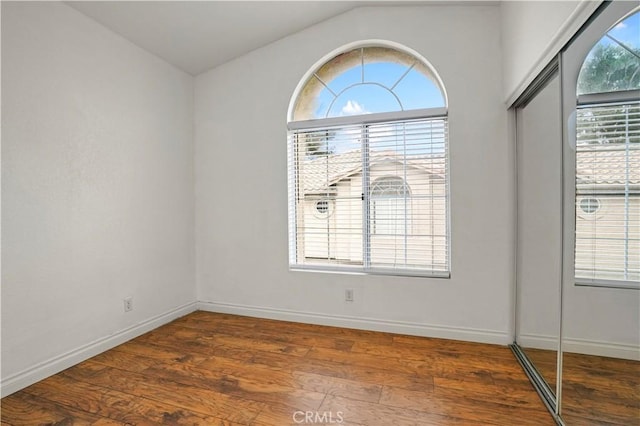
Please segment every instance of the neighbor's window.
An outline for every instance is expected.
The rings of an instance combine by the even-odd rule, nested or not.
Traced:
[[[638,97],[640,86],[640,13],[636,12],[614,26],[593,48],[587,57],[581,69],[578,80],[577,140],[576,165],[576,232],[575,265],[576,282],[583,284],[606,282],[637,286],[640,281],[640,101]]]
[[[377,46],[367,46],[347,51],[334,57],[316,69],[303,84],[292,106],[288,136],[289,174],[290,262],[293,268],[322,269],[443,276],[449,275],[448,154],[447,105],[443,86],[432,68],[421,59],[399,50]]]

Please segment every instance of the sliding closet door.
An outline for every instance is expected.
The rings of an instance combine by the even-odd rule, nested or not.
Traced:
[[[517,191],[518,195],[517,218],[517,296],[516,341],[530,362],[547,384],[547,391],[554,394],[556,387],[557,355],[560,325],[561,234],[561,190],[562,138],[560,84],[558,74],[556,70],[548,75],[536,92],[516,110],[517,146]]]
[[[562,329],[562,385],[560,409],[565,424],[639,424],[640,414],[640,90],[640,15],[637,2],[616,1],[608,5],[593,21],[563,52],[561,61],[564,129],[564,223]]]

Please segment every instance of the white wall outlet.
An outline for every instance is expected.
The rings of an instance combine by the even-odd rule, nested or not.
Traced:
[[[132,297],[128,297],[123,300],[124,304],[124,312],[128,312],[133,310],[133,301]]]
[[[354,302],[354,290],[352,289],[345,289],[345,301],[348,302]]]

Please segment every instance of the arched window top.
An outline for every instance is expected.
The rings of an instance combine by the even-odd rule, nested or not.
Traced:
[[[310,75],[299,91],[289,121],[298,121],[389,112],[405,111],[431,108],[446,107],[446,95],[438,76],[426,62],[411,54],[390,47],[371,46],[355,48],[339,54],[315,69]]]
[[[404,198],[410,196],[409,188],[403,179],[397,176],[387,176],[376,179],[373,183],[371,191],[372,198]]]
[[[577,91],[578,95],[635,90],[640,89],[640,12],[636,11],[620,21],[607,32],[590,51],[583,64],[579,74]]]

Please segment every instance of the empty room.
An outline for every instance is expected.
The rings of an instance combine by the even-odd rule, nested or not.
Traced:
[[[627,1],[1,1],[1,250],[0,421],[2,425],[453,425],[640,425],[640,3]]]

